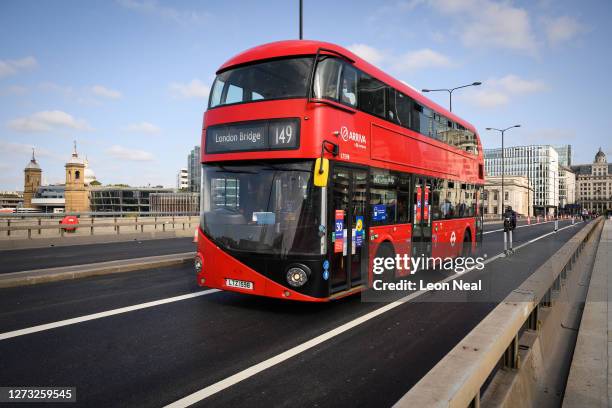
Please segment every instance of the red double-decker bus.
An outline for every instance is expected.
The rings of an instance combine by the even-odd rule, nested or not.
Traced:
[[[250,294],[305,301],[329,301],[360,291],[372,284],[372,264],[374,257],[394,257],[398,255],[454,256],[471,251],[482,231],[479,197],[484,181],[483,154],[476,128],[340,46],[323,42],[298,40],[270,43],[242,52],[221,66],[214,81],[203,123],[202,152],[201,216],[196,264],[199,285]]]

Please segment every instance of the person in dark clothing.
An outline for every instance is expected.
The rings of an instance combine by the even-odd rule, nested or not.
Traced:
[[[504,229],[506,230],[510,230],[508,229],[514,230],[516,227],[516,223],[517,215],[515,211],[513,211],[511,206],[508,206],[506,210],[503,215],[504,221]],[[509,225],[506,225],[507,221],[505,220],[508,220]]]

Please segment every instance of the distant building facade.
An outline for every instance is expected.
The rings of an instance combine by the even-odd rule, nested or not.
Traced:
[[[157,193],[174,193],[173,189],[163,188],[140,188],[116,186],[90,187],[90,203],[91,211],[96,212],[138,213],[150,212],[151,208],[150,195]]]
[[[552,147],[557,151],[560,165],[563,166],[570,167],[572,164],[572,149],[571,145],[567,144],[569,145],[557,145]]]
[[[502,166],[502,148],[484,149],[486,178],[500,176],[504,173],[504,179],[510,176],[525,176],[528,180],[533,189],[533,208],[534,214],[547,212],[552,214],[559,203],[559,155],[556,149],[549,145],[509,146],[504,149],[504,158]]]
[[[63,212],[65,209],[65,185],[48,185],[46,186],[40,186],[37,191],[32,201],[34,207],[43,212]]]
[[[181,169],[180,169],[177,175],[177,179],[176,188],[179,190],[184,190],[189,188],[189,181],[188,170],[187,168],[183,168]]]
[[[513,210],[522,215],[533,215],[533,210],[531,206],[533,192],[529,185],[527,177],[523,176],[504,176],[504,196],[502,199],[501,176],[489,176],[485,178],[483,206],[484,215],[489,218],[496,217],[500,217],[508,206],[511,206]]]
[[[152,193],[149,198],[150,202],[150,212],[170,212],[193,213],[199,213],[199,193],[177,192],[179,193]]]
[[[565,208],[566,206],[574,204],[576,201],[576,176],[570,167],[561,165],[559,169],[559,204],[561,208]]]
[[[602,213],[612,210],[612,164],[608,163],[605,154],[600,147],[592,164],[586,164],[571,166],[576,175],[576,188],[577,204],[590,211],[594,211]]]
[[[23,192],[13,191],[0,191],[0,209],[5,208],[10,208],[12,209],[16,208],[23,207],[23,203],[24,197]]]
[[[34,149],[32,149],[32,157],[30,161],[26,166],[24,170],[24,182],[23,205],[26,208],[32,208],[32,199],[41,184],[42,170],[36,160],[35,156]]]
[[[89,211],[89,196],[88,191],[85,185],[85,163],[78,155],[75,141],[72,155],[69,161],[65,164],[66,176],[65,190],[64,194],[65,198],[65,211],[70,213],[75,212],[85,212]]]
[[[201,178],[202,169],[201,158],[201,153],[200,146],[195,146],[191,151],[188,157],[188,165],[187,169],[188,173],[188,188],[190,192],[200,192]]]

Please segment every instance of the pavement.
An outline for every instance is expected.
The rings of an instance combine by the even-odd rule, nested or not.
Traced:
[[[563,408],[585,407],[607,407],[612,406],[612,306],[610,302],[612,295],[612,220],[606,220],[601,235],[591,275],[586,299],[579,329],[563,403]]]
[[[553,233],[551,223],[519,228],[514,232],[516,254],[508,258],[496,256],[503,250],[502,233],[489,227],[481,251],[490,261],[483,271],[473,271],[464,276],[464,280],[481,281],[487,289],[485,294],[462,293],[458,298],[443,292],[412,293],[402,302],[383,303],[363,302],[358,295],[325,304],[298,303],[249,296],[197,287],[191,266],[170,267],[0,290],[0,382],[1,386],[22,385],[73,386],[77,388],[77,406],[162,406],[189,396],[196,406],[391,406],[451,349],[504,297],[542,264],[584,225],[561,221],[559,232]]]
[[[161,239],[92,244],[73,246],[59,246],[42,248],[9,250],[0,251],[0,274],[13,272],[87,264],[110,261],[189,252],[195,251],[195,245],[192,238],[179,238]]]

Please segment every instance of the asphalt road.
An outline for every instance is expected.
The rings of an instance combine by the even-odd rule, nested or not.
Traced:
[[[0,251],[0,273],[5,273],[47,268],[76,265],[117,260],[195,251],[195,245],[192,238],[176,238],[145,240],[69,246],[62,246],[30,249],[10,250]]]
[[[37,269],[77,265],[108,261],[187,252],[196,250],[191,238],[171,238],[165,239],[145,240],[71,246],[61,246],[31,249],[11,250],[0,251],[0,273],[7,273]],[[502,224],[485,224],[485,231],[491,231],[500,229]],[[522,221],[517,225],[521,226],[526,224]]]
[[[306,304],[252,297],[226,292],[205,292],[195,284],[191,266],[143,271],[0,290],[0,386],[20,385],[76,386],[78,406],[162,406],[209,386],[382,307],[388,303],[369,303],[356,296],[327,304]],[[584,225],[578,224],[545,237],[519,250],[515,256],[491,261],[484,270],[471,272],[464,278],[483,281],[487,293],[448,295],[444,292],[431,292],[405,303],[290,358],[211,395],[196,405],[244,407],[261,406],[391,406],[430,369],[493,308],[496,302],[518,285]],[[204,295],[4,339],[1,333],[196,292]],[[516,229],[515,240],[517,245],[552,232],[552,223]],[[485,236],[482,252],[491,257],[502,250],[501,233],[491,232]]]

